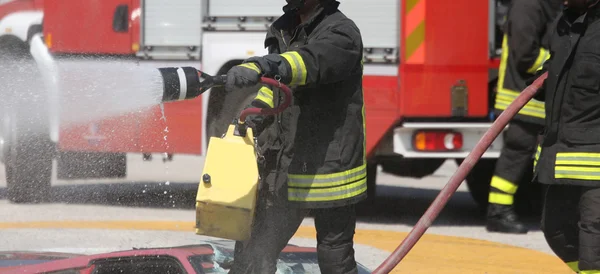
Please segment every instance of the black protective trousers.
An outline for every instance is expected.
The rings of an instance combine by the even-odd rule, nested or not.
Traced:
[[[525,122],[517,120],[512,120],[504,136],[504,145],[496,165],[490,188],[489,202],[493,204],[512,205],[514,197],[520,182],[531,167],[538,140],[538,136],[543,127],[537,124]]]
[[[548,185],[546,189],[541,228],[550,247],[557,256],[566,263],[576,266],[582,271],[587,270],[600,270],[600,188],[596,187],[589,187],[566,185]]]
[[[272,193],[264,183],[259,192],[254,225],[251,239],[246,242],[236,242],[233,265],[230,274],[276,274],[276,265],[279,255],[297,230],[305,217],[312,211],[315,215],[314,219],[317,236],[317,250],[320,272],[326,274],[342,274],[358,273],[354,255],[353,240],[356,222],[356,215],[354,205],[333,208],[319,209],[305,209],[291,207],[287,201],[286,188],[281,186],[278,191]],[[272,172],[263,179],[271,184],[275,179],[276,173]]]

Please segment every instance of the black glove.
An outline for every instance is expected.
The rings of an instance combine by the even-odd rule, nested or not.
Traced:
[[[235,66],[228,71],[227,76],[227,80],[225,86],[225,90],[231,91],[237,88],[242,88],[255,86],[259,83],[262,72],[260,68],[254,63],[243,63],[243,64]]]

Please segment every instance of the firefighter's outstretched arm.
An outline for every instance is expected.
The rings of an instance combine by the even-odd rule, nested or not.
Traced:
[[[324,84],[337,82],[351,76],[357,69],[357,65],[360,61],[362,57],[361,38],[359,30],[352,24],[348,22],[340,22],[322,33],[311,43],[280,54],[270,54],[260,57],[253,57],[246,60],[244,64],[255,64],[262,74],[268,77],[279,75],[283,83],[292,86],[299,86],[312,85],[317,83]]]
[[[539,1],[529,0],[514,1],[507,28],[509,50],[509,54],[515,58],[519,72],[523,74],[534,74],[550,56],[550,51],[542,46],[541,39],[539,34],[543,32],[546,26],[543,9]]]

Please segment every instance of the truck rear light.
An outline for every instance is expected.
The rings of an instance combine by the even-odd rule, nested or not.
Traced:
[[[461,132],[445,131],[417,131],[413,138],[413,144],[414,148],[418,151],[451,151],[458,150],[462,149],[463,145],[463,140]]]

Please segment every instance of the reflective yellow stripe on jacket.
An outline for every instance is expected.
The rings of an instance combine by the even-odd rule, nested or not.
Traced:
[[[346,171],[328,174],[307,175],[291,174],[288,177],[288,199],[291,201],[317,202],[324,201],[333,201],[351,198],[363,193],[367,190],[367,172],[366,163],[356,168]]]
[[[536,151],[534,159],[534,166],[533,164],[534,172],[541,153],[541,147],[542,146],[538,145]]]
[[[280,55],[287,61],[291,68],[292,72],[292,79],[289,85],[292,86],[298,86],[305,85],[307,76],[307,71],[306,66],[302,58],[298,52],[294,51],[288,51]]]
[[[574,152],[560,152],[556,154],[555,171],[555,179],[567,179],[590,180],[600,180],[600,153]]]
[[[527,70],[527,73],[532,74],[533,74],[537,71],[542,68],[543,63],[550,58],[550,53],[547,49],[541,48],[540,47],[540,51],[536,60],[532,66]]]
[[[495,109],[504,110],[520,95],[520,91],[516,91],[504,88],[504,84],[506,73],[509,50],[507,40],[506,34],[503,39],[501,61],[499,71],[498,86],[495,103]],[[531,116],[543,119],[545,118],[545,114],[544,103],[532,98],[518,113],[522,115]],[[529,70],[533,70],[534,73],[548,59],[550,55],[548,51],[544,49],[542,49],[535,63]]]
[[[264,87],[261,87],[257,94],[255,98],[255,100],[258,100],[264,103],[270,107],[271,108],[275,107],[274,106],[274,100],[273,91],[267,87],[266,86],[262,86]]]

